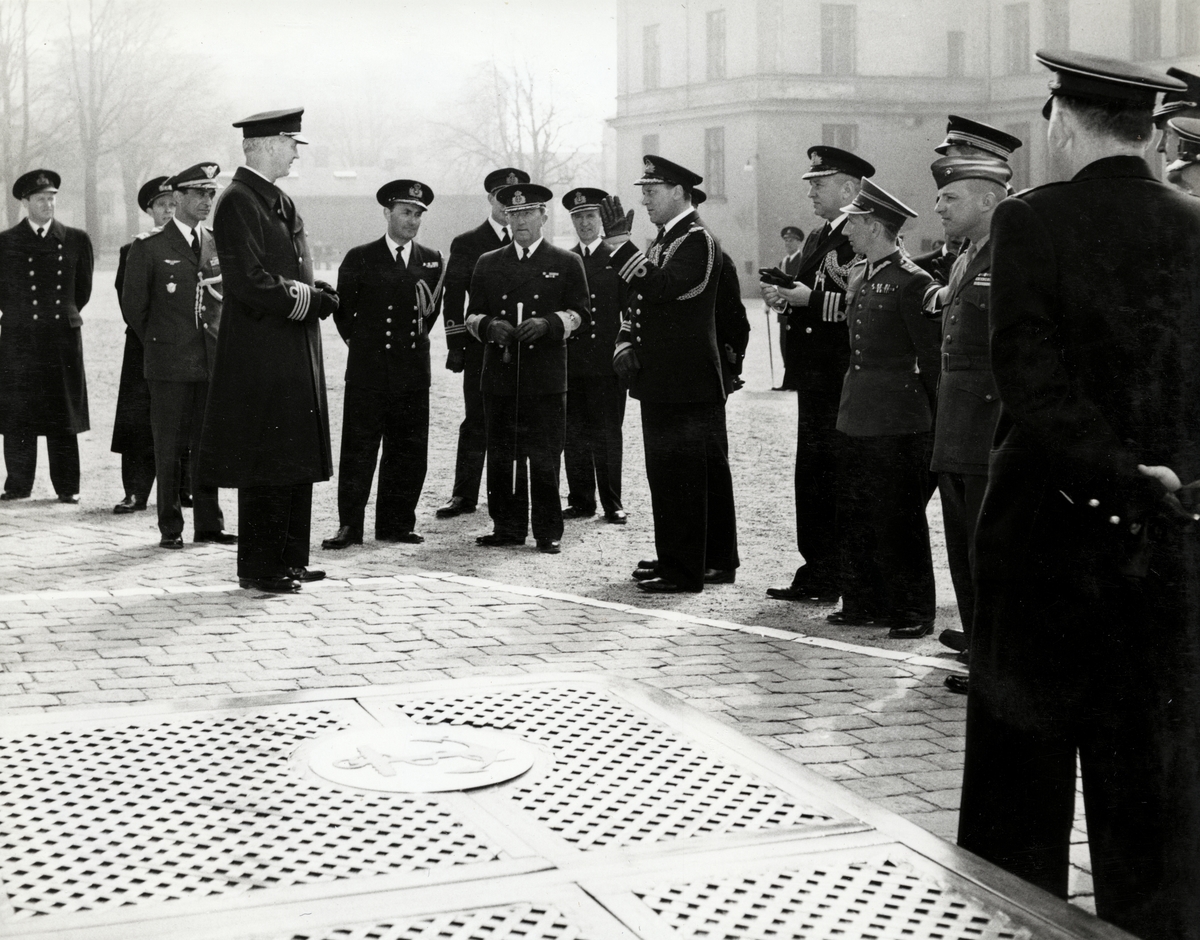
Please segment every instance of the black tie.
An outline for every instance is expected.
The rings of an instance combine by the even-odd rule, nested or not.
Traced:
[[[396,262],[397,266],[404,266],[404,261],[403,250],[402,246],[398,246],[396,252]]]
[[[589,257],[590,253],[590,249],[586,246],[584,247],[583,248],[583,257],[585,258]]]
[[[504,229],[502,234],[501,241],[502,246],[510,243],[511,239],[508,230]]]
[[[40,226],[37,229],[37,234],[39,238],[43,237],[45,233],[45,228]]]
[[[201,251],[200,239],[197,230],[193,228],[192,235],[191,246],[195,255],[199,259]]]

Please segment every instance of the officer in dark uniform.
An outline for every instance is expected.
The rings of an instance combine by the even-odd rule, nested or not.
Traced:
[[[1176,159],[1166,166],[1166,178],[1170,184],[1193,196],[1200,196],[1200,118],[1192,117],[1177,117],[1169,119],[1166,126],[1177,142],[1175,147]]]
[[[843,607],[826,618],[831,623],[854,626],[876,623],[890,628],[891,638],[919,638],[931,632],[935,613],[935,587],[926,514],[933,407],[938,376],[938,326],[922,314],[925,291],[933,280],[897,247],[899,228],[916,213],[868,179],[847,211],[846,235],[861,259],[853,268],[847,293],[851,354],[839,407],[837,430],[842,437],[837,497]]]
[[[1017,137],[988,124],[957,115],[951,114],[948,118],[946,137],[940,145],[934,148],[935,152],[943,156],[997,159],[1007,163],[1013,152],[1022,146],[1022,141]],[[942,246],[930,252],[913,256],[912,261],[931,275],[940,287],[947,284],[955,259],[962,247],[961,240],[948,235]]]
[[[723,383],[727,397],[744,386],[741,377],[751,329],[742,296],[736,265],[727,252],[722,251],[722,262],[715,305],[715,329],[721,362]],[[692,205],[697,210],[707,199],[707,193],[695,186],[692,191]]]
[[[975,544],[975,601],[959,845],[1060,897],[1067,898],[1078,765],[1081,774],[1097,914],[1136,937],[1195,938],[1200,916],[1200,540],[1195,517],[1200,455],[1200,204],[1160,181],[1145,159],[1157,91],[1183,91],[1183,83],[1139,65],[1075,52],[1036,53],[1053,72],[1047,137],[1052,159],[1071,176],[1001,201],[992,219],[991,362],[1002,405]]]
[[[627,515],[621,504],[621,476],[623,456],[623,424],[627,392],[612,368],[612,354],[626,302],[627,286],[608,263],[612,252],[604,243],[598,205],[609,193],[597,188],[577,188],[564,195],[562,203],[569,212],[580,243],[572,250],[582,257],[590,294],[592,320],[590,330],[579,333],[568,346],[568,388],[564,458],[568,490],[568,505],[563,518],[583,518],[595,515],[597,491],[606,522],[626,525]]]
[[[213,161],[192,165],[167,181],[175,194],[175,216],[156,232],[134,242],[128,256],[121,309],[144,346],[144,373],[149,384],[158,494],[158,519],[162,548],[181,550],[184,519],[178,495],[181,487],[183,453],[198,454],[220,324],[222,304],[220,266],[212,234],[200,224],[209,216],[217,189],[215,179],[221,167]],[[194,541],[234,545],[237,537],[225,531],[216,488],[199,482],[194,489]]]
[[[286,176],[305,139],[300,135],[302,108],[256,114],[232,125],[243,129],[246,166],[239,167],[217,206],[213,226],[224,283],[224,307],[197,469],[199,483],[238,488],[239,521],[238,576],[242,587],[278,592],[297,592],[302,581],[320,580],[325,572],[308,570],[312,485],[331,476],[332,462],[319,320],[337,310],[337,293],[327,284],[313,282],[311,257],[302,220],[292,200],[274,182]]]
[[[423,215],[435,197],[431,188],[417,180],[393,180],[379,189],[376,197],[382,208],[387,230],[381,239],[351,249],[338,269],[338,288],[340,303],[334,322],[349,347],[338,485],[339,528],[335,536],[322,542],[324,549],[339,549],[362,542],[365,510],[381,444],[375,514],[376,540],[419,544],[424,538],[415,532],[415,511],[427,471],[430,373],[429,333],[438,315],[444,268],[441,253],[415,242]]]
[[[90,429],[82,347],[80,311],[91,297],[94,252],[87,234],[54,220],[55,196],[62,181],[57,173],[41,168],[21,175],[13,185],[13,197],[23,202],[28,217],[0,235],[0,428],[8,476],[0,500],[24,499],[31,495],[36,469],[38,436],[46,436],[51,482],[61,503],[78,503],[80,475],[77,434]]]
[[[813,146],[808,152],[812,165],[803,178],[809,181],[809,193],[816,215],[827,222],[810,232],[801,255],[796,287],[787,290],[761,283],[762,296],[773,306],[788,303],[788,355],[785,385],[796,387],[798,406],[797,452],[794,478],[797,545],[803,560],[788,587],[767,589],[769,597],[786,600],[835,602],[840,594],[835,515],[839,437],[835,429],[842,386],[849,359],[849,342],[846,324],[845,291],[854,252],[845,234],[846,215],[841,208],[855,199],[863,179],[874,175],[874,167],[859,156],[833,147]]]
[[[471,281],[467,323],[470,334],[485,343],[482,383],[487,428],[488,500],[493,532],[476,539],[479,545],[491,547],[522,545],[530,526],[540,552],[559,554],[563,520],[559,489],[560,462],[564,444],[567,383],[567,341],[590,326],[589,292],[581,257],[556,247],[541,236],[552,191],[535,183],[502,186],[493,196],[505,207],[514,243],[481,256]]]
[[[657,553],[653,566],[641,565],[633,572],[641,590],[653,593],[700,592],[706,583],[731,583],[740,564],[724,409],[725,393],[716,328],[716,305],[722,254],[719,243],[700,221],[693,207],[693,189],[703,180],[698,174],[656,155],[645,155],[639,185],[649,218],[661,231],[646,253],[636,248],[629,237],[634,211],[625,214],[617,196],[601,202],[606,239],[614,250],[611,263],[631,289],[627,316],[618,338],[613,364],[641,405],[647,477],[651,494]]]
[[[781,235],[786,253],[780,262],[779,267],[784,274],[794,279],[799,277],[800,265],[804,243],[804,232],[799,226],[789,225],[781,229]],[[779,343],[781,355],[781,364],[786,363],[787,355],[788,305],[781,300],[776,310],[776,314],[779,331]],[[785,382],[773,390],[796,390]]]
[[[1168,124],[1174,118],[1200,118],[1200,76],[1172,66],[1167,71],[1167,75],[1185,84],[1185,89],[1164,93],[1160,104],[1154,111],[1152,116],[1155,126],[1159,133],[1156,149],[1164,164],[1170,164],[1182,156],[1180,149],[1180,138]]]
[[[144,510],[155,479],[154,447],[150,416],[150,392],[144,376],[144,348],[122,308],[122,314],[127,324],[111,447],[111,451],[122,455],[121,468],[125,498],[114,506],[114,514],[127,514]],[[152,217],[155,231],[159,229],[173,216],[175,209],[174,192],[166,183],[169,177],[159,175],[141,186],[137,197],[138,207]],[[119,302],[122,293],[130,242],[120,248],[115,284]],[[143,238],[151,233],[145,232],[136,237]]]
[[[489,173],[484,181],[490,207],[489,217],[478,227],[455,237],[452,241],[447,265],[444,292],[444,322],[448,347],[447,370],[462,373],[465,415],[459,431],[455,476],[451,499],[435,512],[440,519],[475,511],[486,454],[486,432],[481,380],[485,348],[466,329],[467,296],[475,265],[481,255],[510,243],[512,238],[504,208],[496,198],[496,193],[502,186],[531,182],[528,174],[516,168],[504,167]]]
[[[962,624],[961,641],[944,630],[942,639],[966,660],[975,608],[972,572],[974,531],[987,482],[989,454],[999,413],[999,395],[992,376],[988,342],[988,317],[991,274],[990,222],[995,208],[1005,196],[1012,169],[1002,159],[975,157],[942,157],[932,164],[931,171],[939,190],[935,210],[941,219],[947,237],[965,240],[967,247],[954,264],[948,286],[938,290],[931,300],[942,327],[941,367],[931,470],[937,474],[950,568]],[[946,687],[962,695],[967,690],[965,677],[952,673],[945,680]]]

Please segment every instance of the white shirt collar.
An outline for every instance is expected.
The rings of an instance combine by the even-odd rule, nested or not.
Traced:
[[[391,238],[389,234],[385,233],[385,241],[394,259],[398,249],[402,256],[403,261],[407,266],[411,253],[412,240],[410,240],[402,246]]]
[[[26,219],[35,235],[37,235],[39,226],[35,224],[27,215]],[[43,222],[41,227],[45,229],[47,235],[52,224],[52,220],[48,222],[44,223]],[[45,237],[44,235],[40,237]]]
[[[496,222],[490,214],[487,218],[488,223],[490,224],[497,237],[503,240],[507,236],[511,241],[511,234],[506,225],[502,225]]]
[[[801,247],[794,252],[785,256],[784,261],[785,263],[791,260],[799,255],[803,249]]]
[[[599,236],[592,242],[585,245],[581,243],[581,247],[587,250],[589,254],[594,254],[597,249],[603,242],[603,236]]]
[[[518,252],[518,257],[523,259],[533,255],[544,240],[544,237],[540,237],[527,248],[523,248],[514,241],[513,244]]]
[[[185,224],[176,216],[172,216],[172,220],[183,234],[185,240],[190,244],[192,239],[193,228]]]
[[[269,179],[262,173],[256,169],[252,167],[245,163],[244,168],[265,180],[272,185],[275,185],[275,181]]]
[[[664,234],[668,232],[685,217],[695,211],[693,206],[689,206],[689,207],[666,223],[663,227]]]

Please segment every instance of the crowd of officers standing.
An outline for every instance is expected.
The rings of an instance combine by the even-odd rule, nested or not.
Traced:
[[[914,259],[902,249],[901,228],[917,213],[885,190],[864,157],[825,145],[809,148],[808,195],[822,224],[808,235],[788,225],[782,265],[761,271],[760,293],[780,317],[786,388],[797,392],[796,536],[803,563],[774,599],[842,604],[830,623],[886,626],[892,638],[917,639],[933,630],[934,586],[925,504],[939,490],[962,628],[941,637],[971,663],[971,678],[947,682],[969,698],[960,844],[1053,892],[1066,896],[1077,754],[1082,770],[1098,913],[1143,937],[1196,937],[1200,918],[1200,542],[1200,265],[1200,78],[1072,52],[1037,54],[1051,72],[1047,142],[1071,178],[1013,195],[1008,157],[1024,142],[978,121],[953,115],[930,168],[946,246]],[[319,320],[330,317],[349,348],[338,488],[339,527],[324,549],[358,545],[380,447],[374,533],[377,540],[418,543],[415,509],[426,475],[430,377],[429,332],[443,313],[450,370],[462,373],[465,409],[452,494],[439,517],[474,512],[484,471],[493,531],[476,539],[482,547],[520,547],[531,529],[539,552],[559,553],[565,517],[627,522],[620,494],[625,392],[640,402],[657,554],[632,572],[641,591],[670,594],[733,581],[739,562],[724,405],[739,375],[749,331],[735,267],[695,210],[705,199],[700,175],[656,154],[643,157],[640,200],[658,236],[639,249],[620,198],[587,186],[564,195],[579,241],[567,252],[542,235],[552,192],[515,167],[487,175],[488,219],[452,242],[449,258],[415,241],[434,192],[419,180],[393,180],[378,191],[386,232],[345,255],[335,286],[315,280],[302,216],[278,186],[304,143],[299,108],[239,120],[246,159],[212,213],[219,167],[210,161],[146,183],[137,200],[156,225],[122,250],[117,286],[128,330],[113,448],[123,454],[124,513],[144,509],[155,477],[163,548],[182,548],[183,504],[192,499],[196,541],[237,544],[241,586],[286,594],[325,574],[308,567],[312,485],[333,475]],[[87,236],[52,219],[58,174],[34,169],[13,186],[29,217],[0,236],[0,421],[8,473],[0,500],[30,496],[38,436],[47,436],[51,478],[60,501],[78,501],[78,432],[89,427],[78,313],[91,296],[92,252]],[[1172,157],[1165,185],[1144,157],[1156,124]],[[217,487],[238,489],[240,535],[224,531]],[[564,449],[569,489],[565,512],[558,491]]]

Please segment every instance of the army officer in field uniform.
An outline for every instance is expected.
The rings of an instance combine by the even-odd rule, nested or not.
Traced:
[[[415,531],[415,511],[427,470],[430,372],[429,331],[437,318],[444,267],[440,253],[415,242],[423,214],[434,199],[433,191],[421,182],[406,179],[389,182],[377,191],[377,201],[382,205],[387,231],[381,239],[350,249],[337,272],[340,303],[334,323],[349,346],[338,484],[339,528],[335,536],[322,542],[324,549],[339,549],[362,542],[365,511],[381,441],[382,445],[375,513],[376,540],[413,543],[424,541]]]
[[[19,177],[13,187],[13,197],[23,202],[28,217],[0,235],[0,432],[4,439],[4,456],[8,474],[0,499],[12,500],[30,497],[36,471],[37,437],[46,436],[51,482],[61,503],[78,503],[80,474],[77,434],[90,429],[83,356],[80,312],[91,297],[94,252],[87,234],[54,220],[55,196],[62,181],[57,173],[38,168]]]

